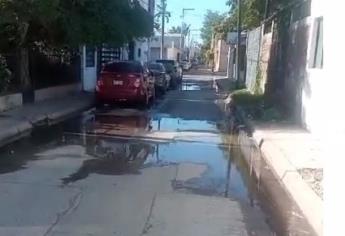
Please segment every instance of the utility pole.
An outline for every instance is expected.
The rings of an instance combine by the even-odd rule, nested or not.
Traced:
[[[160,55],[160,59],[164,59],[164,45],[165,29],[165,23],[166,9],[167,5],[166,0],[161,0],[162,10],[161,16],[162,18],[161,35],[161,46]]]
[[[184,43],[182,42],[184,37],[183,38],[184,30],[184,23],[185,11],[192,11],[196,9],[193,8],[183,8],[182,10],[182,14],[181,19],[182,17],[181,26],[180,39],[180,43],[181,57],[184,51]]]
[[[237,29],[237,45],[236,62],[236,87],[239,87],[240,83],[240,57],[241,39],[241,13],[242,9],[241,4],[241,0],[238,0],[238,12]]]

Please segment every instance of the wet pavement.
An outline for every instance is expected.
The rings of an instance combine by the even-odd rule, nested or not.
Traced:
[[[36,130],[31,137],[7,146],[0,150],[0,235],[159,235],[272,235],[277,227],[269,215],[262,210],[262,200],[256,193],[256,183],[250,177],[241,157],[228,142],[233,138],[226,131],[224,124],[224,115],[216,103],[221,95],[216,93],[213,87],[213,78],[205,76],[186,76],[179,90],[171,91],[148,111],[139,110],[134,107],[130,108],[107,107],[101,110],[93,109],[76,118],[55,126]],[[290,235],[310,235],[306,233]]]

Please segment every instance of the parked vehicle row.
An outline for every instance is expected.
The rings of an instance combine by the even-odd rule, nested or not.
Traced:
[[[151,102],[155,100],[156,95],[162,95],[169,89],[174,89],[182,82],[183,72],[181,67],[175,60],[158,60],[154,62],[146,64],[141,64],[140,62],[132,61],[119,61],[106,64],[103,68],[97,81],[96,90],[96,95],[97,105],[109,104],[119,102],[133,102],[141,104],[144,106],[148,106]]]

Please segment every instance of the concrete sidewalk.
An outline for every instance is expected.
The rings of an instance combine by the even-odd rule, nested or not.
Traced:
[[[322,235],[323,227],[323,202],[322,197],[323,191],[322,187],[323,171],[323,159],[325,156],[322,149],[322,139],[316,137],[302,129],[291,125],[275,123],[258,123],[252,122],[253,133],[253,137],[249,137],[245,131],[240,131],[239,143],[247,160],[258,159],[263,159],[272,170],[279,181],[287,192],[292,198],[303,213],[317,235]],[[250,151],[249,146],[254,146],[258,151]],[[260,176],[260,170],[258,170],[257,176]]]
[[[9,111],[1,112],[0,115],[0,146],[2,146],[19,139],[29,134],[34,127],[45,125],[51,125],[59,122],[92,106],[94,100],[92,95],[88,94],[77,94],[79,95],[67,96],[67,97],[30,104]]]
[[[246,126],[239,134],[239,144],[246,160],[251,169],[253,169],[259,179],[262,169],[262,160],[269,166],[285,190],[292,198],[303,213],[311,226],[318,236],[323,234],[323,187],[322,183],[323,179],[323,161],[325,154],[321,148],[325,142],[319,137],[315,136],[298,126],[284,123],[270,122],[255,122],[247,119],[242,109],[236,109],[236,115],[242,124]],[[233,81],[226,79],[216,80],[218,90],[229,93],[233,87]],[[229,95],[224,101],[227,107],[231,100]],[[256,168],[252,166],[254,162],[258,163]]]

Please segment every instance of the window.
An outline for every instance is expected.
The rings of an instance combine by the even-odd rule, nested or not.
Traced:
[[[115,62],[117,63],[112,63],[108,64],[105,66],[103,71],[106,72],[110,72],[115,73],[113,72],[122,73],[142,73],[143,69],[143,68],[139,63],[125,62]]]
[[[86,46],[85,53],[86,54],[85,57],[85,61],[86,67],[95,67],[95,47]]]
[[[323,18],[321,17],[315,19],[313,36],[312,47],[311,58],[311,62],[310,67],[313,68],[319,68],[319,69],[323,68]]]
[[[138,48],[138,58],[142,57],[141,56],[141,48]]]

